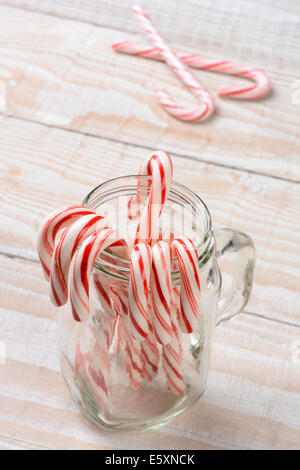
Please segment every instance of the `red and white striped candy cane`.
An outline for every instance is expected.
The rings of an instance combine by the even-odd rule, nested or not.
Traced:
[[[156,338],[160,344],[168,344],[172,338],[173,332],[170,315],[171,293],[171,250],[169,244],[163,241],[159,241],[152,247],[152,265],[151,288],[153,315],[153,325]]]
[[[151,185],[150,190],[145,207],[144,207],[136,230],[135,243],[141,242],[150,243],[151,240],[159,237],[159,218],[168,195],[172,181],[173,175],[173,169],[172,162],[169,155],[161,150],[150,155],[141,167],[140,174],[152,175],[152,180],[148,183]],[[139,193],[139,188],[137,188],[137,204],[141,203],[141,197]]]
[[[162,167],[165,174],[164,178],[166,178],[166,184],[171,184],[172,179],[173,175],[173,166],[172,161],[169,155],[166,152],[158,151],[154,153],[151,153],[144,161],[140,167],[139,171],[139,175],[144,176],[152,176],[152,179],[147,179],[145,187],[145,191],[142,193],[140,185],[142,184],[140,180],[137,181],[137,194],[129,198],[128,205],[128,219],[134,219],[140,215],[140,206],[142,201],[148,196],[146,190],[151,187],[153,178],[153,174],[156,173],[153,165],[152,158],[159,159],[160,163],[160,167]]]
[[[108,383],[110,371],[110,361],[109,352],[106,347],[103,343],[96,342],[93,348],[91,356],[91,360],[92,368],[90,365],[89,372],[92,377],[94,382],[98,386],[97,389],[98,393],[101,393],[102,399],[105,405],[108,397],[109,387]]]
[[[70,300],[74,319],[77,321],[83,321],[87,320],[89,313],[89,296],[90,278],[94,264],[98,255],[112,243],[113,243],[115,234],[112,229],[101,229],[89,236],[83,243],[74,256],[71,268],[70,285]]]
[[[113,309],[112,300],[109,294],[109,284],[103,283],[101,277],[101,275],[94,271],[93,276],[93,280],[96,296],[101,306],[101,310],[106,313],[107,313],[113,317],[115,317],[116,313],[114,307]]]
[[[162,346],[162,360],[163,368],[165,372],[167,379],[169,388],[173,393],[182,395],[184,394],[185,386],[183,376],[183,361],[182,350],[178,339],[175,333],[170,343]]]
[[[129,311],[130,327],[134,338],[141,340],[146,338],[148,335],[149,326],[148,321],[148,299],[150,282],[151,264],[151,249],[148,245],[139,243],[133,247],[130,262],[130,274],[129,297]]]
[[[59,230],[60,230],[66,226],[71,224],[84,215],[93,214],[95,215],[95,212],[85,207],[77,205],[66,206],[51,213],[44,221],[41,225],[39,230],[37,242],[37,249],[39,257],[46,279],[49,280],[50,275],[51,265],[56,236]]]
[[[74,378],[75,382],[78,378],[80,372],[84,373],[85,371],[85,367],[86,363],[90,360],[90,357],[88,353],[84,353],[81,351],[80,342],[78,339],[76,343],[75,354],[75,359],[74,374]]]
[[[172,247],[175,251],[178,260],[178,264],[181,280],[180,305],[181,305],[179,321],[180,326],[183,332],[187,333],[191,333],[195,328],[198,318],[200,306],[200,276],[197,250],[193,242],[189,238],[182,236],[174,239],[172,243]]]
[[[179,325],[180,311],[180,287],[173,287],[171,298],[171,316],[173,332],[174,333],[171,341],[168,345],[164,345],[162,349],[162,360],[163,368],[166,374],[169,389],[177,394],[183,394],[185,387],[183,377],[183,358],[182,335]]]
[[[252,100],[262,98],[270,91],[271,85],[270,79],[265,72],[256,68],[252,68],[243,64],[222,60],[222,61],[193,54],[186,55],[180,54],[179,59],[186,65],[193,68],[245,78],[249,79],[254,82],[251,86],[221,85],[217,91],[217,94],[222,97],[228,97],[238,99]],[[165,60],[158,47],[150,47],[131,41],[123,41],[112,44],[112,48],[116,51],[136,56],[163,61]]]
[[[80,343],[78,340],[76,346],[75,359],[74,380],[77,381],[81,374],[84,376],[84,380],[89,384],[93,392],[95,398],[99,404],[104,405],[107,403],[108,393],[108,389],[103,373],[101,369],[97,370],[95,366],[92,358],[90,352],[82,352],[80,347]]]
[[[87,376],[92,386],[94,394],[99,402],[102,404],[106,404],[108,396],[109,388],[108,384],[110,371],[110,349],[115,332],[117,320],[117,318],[112,316],[109,312],[100,311],[96,310],[94,318],[94,321],[88,325],[93,336],[93,339],[89,340],[89,344],[94,344],[88,357],[88,366],[86,369]]]
[[[110,245],[109,250],[115,254],[121,257],[125,258],[129,258],[130,253],[128,245],[125,239],[119,239]]]
[[[142,10],[139,6],[135,6],[132,10],[142,25],[151,42],[161,51],[161,54],[165,61],[174,72],[201,102],[199,106],[193,109],[186,109],[188,108],[176,104],[172,97],[164,90],[157,90],[156,93],[160,104],[173,116],[181,120],[190,122],[203,120],[211,116],[214,111],[214,101],[209,91],[204,88],[185,65],[181,61],[165,42],[154,27],[150,19]]]
[[[98,228],[100,223],[105,223],[103,217],[94,214],[90,214],[81,217],[76,222],[65,228],[55,245],[54,253],[52,259],[50,282],[51,287],[50,296],[52,302],[57,306],[62,306],[67,302],[68,296],[68,279],[70,264],[73,257],[80,243]]]
[[[155,340],[153,336],[149,335],[145,340],[141,342],[141,354],[144,361],[144,372],[147,379],[151,381],[155,378],[158,372],[159,361],[159,357],[160,357],[158,348]]]
[[[138,389],[142,385],[143,379],[144,362],[141,353],[141,342],[137,340],[133,337],[129,327],[128,326],[128,317],[120,317],[120,333],[121,341],[123,348],[123,359],[124,365],[126,370],[129,375],[131,383],[134,389]]]
[[[121,345],[120,330],[120,323],[121,319],[120,315],[119,315],[116,320],[113,342],[113,351],[117,356],[120,352]]]

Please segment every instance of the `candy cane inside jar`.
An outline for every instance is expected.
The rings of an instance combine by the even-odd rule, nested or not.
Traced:
[[[85,323],[67,323],[67,316],[61,315],[61,326],[80,339],[82,332],[91,327],[95,337],[105,338],[103,349],[92,347],[88,357],[97,364],[97,375],[92,374],[91,364],[87,361],[79,370],[76,387],[85,382],[85,377],[103,378],[101,399],[105,406],[95,399],[98,410],[97,420],[105,421],[108,407],[114,420],[121,422],[121,417],[145,423],[147,413],[154,417],[166,413],[171,416],[173,408],[181,402],[187,404],[202,392],[205,374],[207,367],[208,356],[203,349],[210,342],[205,340],[206,332],[211,330],[214,315],[210,306],[206,312],[207,320],[200,312],[205,314],[204,302],[209,303],[207,291],[207,276],[213,265],[211,259],[213,254],[209,215],[204,205],[196,195],[182,186],[172,182],[163,209],[164,225],[159,237],[151,247],[151,272],[148,287],[149,291],[147,308],[148,323],[143,324],[143,318],[137,316],[140,325],[146,328],[144,335],[140,336],[132,328],[132,314],[139,315],[138,311],[133,312],[130,306],[130,261],[125,252],[112,252],[109,248],[96,259],[90,279],[89,315]],[[151,178],[142,174],[112,180],[95,189],[83,203],[92,213],[86,220],[93,220],[94,214],[116,214],[116,222],[112,224],[116,240],[133,240],[138,220],[128,220],[132,230],[130,239],[126,230],[118,226],[118,210],[127,212],[128,201],[137,194],[137,187],[141,187],[143,196],[139,202],[142,213],[151,185]],[[192,333],[185,331],[182,314],[182,306],[186,292],[181,282],[181,275],[176,257],[175,242],[185,229],[198,248],[201,291],[199,315],[192,327]],[[200,268],[202,255],[206,260],[205,267]],[[68,348],[66,342],[61,345],[66,355]],[[106,354],[109,358],[109,372],[104,358]],[[95,397],[94,383],[90,397]],[[83,359],[87,349],[82,346]],[[147,248],[143,256],[150,254]],[[162,277],[160,269],[166,270]],[[185,304],[185,313],[190,314]],[[65,364],[66,376],[69,367]],[[168,215],[172,216],[168,226]],[[104,363],[99,369],[99,361]],[[74,387],[70,377],[69,384]]]

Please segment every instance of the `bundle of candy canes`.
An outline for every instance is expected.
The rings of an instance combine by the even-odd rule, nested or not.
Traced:
[[[140,168],[139,175],[149,175],[147,193],[141,191],[138,182],[137,193],[128,200],[128,219],[138,218],[132,242],[116,238],[116,233],[105,218],[85,206],[66,206],[50,214],[40,228],[37,245],[39,257],[46,278],[50,283],[50,297],[55,306],[64,306],[69,296],[74,320],[78,322],[85,322],[89,317],[91,282],[101,307],[94,315],[93,322],[87,322],[95,338],[93,351],[82,352],[78,341],[76,353],[75,380],[81,372],[89,379],[100,402],[106,403],[109,392],[110,353],[112,346],[116,355],[122,351],[124,366],[135,389],[139,388],[145,380],[153,380],[158,372],[160,357],[169,389],[176,394],[184,394],[182,333],[191,334],[197,324],[200,298],[200,280],[197,250],[192,240],[184,236],[164,238],[161,231],[157,237],[160,218],[172,182],[173,170],[172,162],[168,154],[160,151],[150,155]],[[98,257],[105,256],[106,250],[130,260],[130,277],[129,286],[112,277],[106,284],[108,278],[93,268]],[[171,272],[175,259],[178,267],[180,283],[174,287],[171,281]]]

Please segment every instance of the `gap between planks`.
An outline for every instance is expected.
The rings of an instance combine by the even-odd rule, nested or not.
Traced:
[[[6,118],[11,119],[43,126],[49,128],[67,132],[110,142],[131,146],[137,148],[153,151],[153,146],[138,144],[124,139],[122,140],[118,139],[73,129],[65,128],[65,127],[52,124],[48,124],[41,121],[25,118],[11,114],[1,113]],[[245,169],[230,165],[223,164],[192,156],[186,154],[181,152],[175,152],[165,147],[163,150],[175,156],[198,163],[203,163],[211,166],[229,169],[243,173],[266,177],[276,180],[292,183],[299,186],[300,182],[289,178],[277,176],[262,172],[249,169]]]
[[[281,324],[297,328],[300,328],[299,324],[287,321],[276,319],[260,314],[254,312],[248,311],[243,310],[241,313],[251,316],[261,318],[265,320],[270,321]],[[0,250],[0,256],[2,256],[6,257],[10,259],[15,259],[17,260],[31,262],[35,264],[39,264],[39,261],[37,257],[35,258],[31,257],[30,255],[26,256],[25,255],[17,254],[7,251]]]
[[[13,445],[18,445],[18,444],[22,445],[22,444],[26,446],[27,449],[28,447],[29,446],[33,446],[38,449],[35,450],[55,450],[55,448],[54,447],[50,447],[31,441],[16,438],[12,438],[12,437],[8,435],[4,435],[0,434],[0,442],[3,438],[3,440],[7,441],[8,444]]]
[[[296,183],[299,184],[300,182],[291,178],[278,175],[272,175],[267,172],[243,168],[240,168],[239,166],[216,162],[209,161],[204,158],[198,158],[198,156],[189,156],[182,152],[170,150],[166,144],[163,149],[170,153],[180,157],[188,159],[192,161],[199,162],[239,171],[245,171],[246,173],[261,176],[269,176],[277,180]],[[121,32],[126,31],[121,28],[115,28],[109,24],[109,26],[95,23],[75,17],[68,17],[51,11],[49,12],[42,11],[37,8],[24,7],[16,5],[10,5],[9,2],[0,2],[0,5],[24,12],[31,12],[45,17],[56,18],[70,22],[89,24],[94,27],[99,29],[116,30]],[[46,124],[37,119],[36,120],[14,116],[13,114],[4,114],[7,118],[11,117],[29,122],[41,124],[54,129],[65,130],[89,137],[101,138],[102,139],[108,141],[130,145],[134,147],[153,150],[153,146],[132,142],[129,140],[122,140],[111,137],[105,136],[91,132],[83,132],[79,130],[71,129],[61,126],[53,124]],[[133,34],[138,35],[139,33],[129,31]]]

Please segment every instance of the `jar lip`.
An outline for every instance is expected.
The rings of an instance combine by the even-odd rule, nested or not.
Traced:
[[[176,182],[172,182],[170,191],[178,189],[180,193],[185,193],[194,199],[196,203],[200,204],[204,212],[205,224],[205,230],[200,242],[196,246],[198,253],[202,251],[204,247],[212,236],[212,228],[210,212],[202,199],[195,193],[184,185]],[[91,190],[84,199],[82,203],[85,206],[91,208],[89,204],[91,199],[95,193],[106,186],[108,186],[119,181],[138,180],[147,181],[153,178],[149,175],[128,175],[124,176],[113,178],[98,185]],[[116,268],[116,263],[112,260],[119,260],[124,263],[129,263],[129,260],[117,254],[111,253],[110,251],[104,250],[107,257],[111,258],[112,262],[104,261],[96,261],[95,267],[102,270],[103,266]],[[129,268],[118,265],[118,271],[124,274],[130,272]],[[199,262],[204,254],[203,251],[199,256]],[[175,274],[179,272],[177,271],[172,273]],[[110,271],[108,274],[113,275]]]

